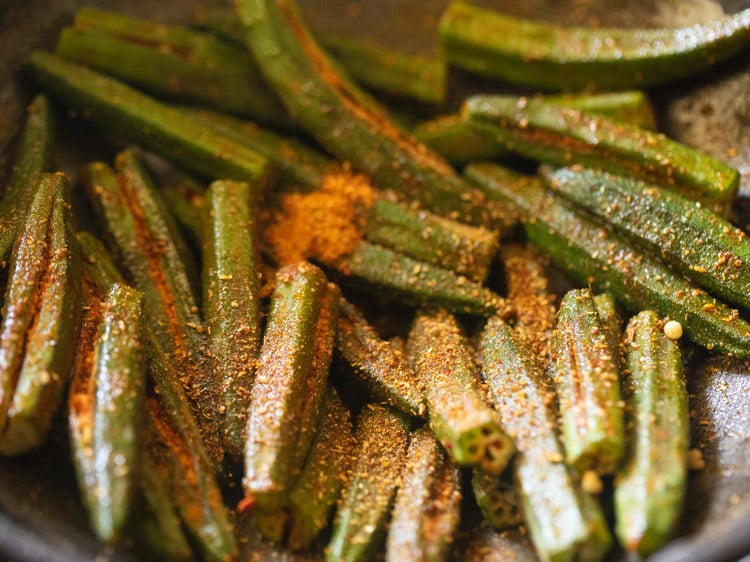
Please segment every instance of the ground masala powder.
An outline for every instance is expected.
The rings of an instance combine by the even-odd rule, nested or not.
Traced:
[[[283,196],[280,212],[275,215],[265,234],[274,251],[275,256],[281,266],[307,259],[311,259],[346,270],[346,258],[351,254],[362,239],[362,224],[368,208],[372,205],[376,197],[376,191],[365,176],[353,174],[347,171],[326,176],[320,188],[310,193],[290,193]]]

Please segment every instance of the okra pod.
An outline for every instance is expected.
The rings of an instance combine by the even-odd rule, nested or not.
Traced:
[[[246,496],[253,499],[261,510],[276,511],[284,505],[293,486],[301,471],[315,433],[315,426],[324,394],[332,350],[339,292],[335,286],[329,283],[321,270],[307,261],[280,268],[277,274],[275,287],[259,357],[255,380],[250,394],[250,410],[246,432],[244,488]]]
[[[480,522],[459,534],[452,550],[450,562],[538,562],[539,558],[528,536],[528,532],[523,528],[506,530],[498,532],[493,529],[485,522]]]
[[[541,366],[546,366],[550,357],[550,342],[556,321],[557,306],[555,302],[556,298],[551,288],[551,278],[546,257],[533,247],[509,244],[503,247],[501,252],[508,303],[513,310],[515,330],[524,340],[538,359]]]
[[[545,191],[537,178],[520,176],[498,166],[484,164],[467,167],[467,177],[487,191],[488,195],[517,207],[524,216],[524,228],[530,240],[545,251],[556,264],[580,283],[590,284],[594,290],[611,292],[622,305],[631,310],[653,309],[679,322],[692,340],[708,349],[744,357],[750,355],[750,325],[739,317],[738,313],[674,272],[659,261],[639,251],[618,235],[609,231],[564,203],[559,197]]]
[[[30,55],[27,68],[40,85],[59,99],[68,108],[94,121],[98,127],[114,136],[136,143],[189,170],[207,177],[255,181],[265,176],[267,169],[266,159],[243,145],[224,138],[207,128],[199,125],[176,109],[167,106],[114,79],[46,52],[36,51]]]
[[[202,248],[203,222],[202,215],[203,199],[206,189],[205,185],[179,172],[176,176],[162,182],[159,190],[162,198],[184,234],[187,241],[191,243],[193,248]]]
[[[589,113],[562,107],[532,98],[505,96],[475,96],[468,99],[462,107],[462,116],[490,142],[497,143],[526,157],[560,166],[576,164],[624,175],[629,175],[674,190],[701,201],[721,213],[727,213],[739,187],[739,173],[727,164],[671,139],[660,133],[651,132],[629,124],[614,121]]]
[[[686,486],[689,433],[688,398],[679,343],[665,336],[663,323],[654,311],[643,311],[630,320],[627,331],[627,367],[623,383],[623,393],[627,405],[626,416],[629,439],[624,464],[615,477],[615,499],[616,533],[622,545],[628,550],[637,552],[639,556],[646,557],[665,544],[675,530],[680,518]]]
[[[0,338],[0,454],[11,455],[23,453],[41,444],[46,437],[70,379],[81,322],[81,282],[78,270],[78,254],[73,232],[69,196],[69,180],[63,173],[39,175],[23,226],[13,248],[3,306]]]
[[[161,481],[166,487],[187,534],[204,559],[219,562],[228,562],[237,558],[238,547],[228,511],[224,505],[220,489],[214,475],[215,467],[210,460],[187,398],[178,381],[180,374],[175,371],[175,366],[151,330],[147,328],[148,344],[148,369],[153,391],[147,396],[146,405],[148,416],[146,446],[156,465],[163,469]]]
[[[113,284],[119,282],[124,283],[124,279],[113,258],[102,241],[89,232],[81,231],[76,236],[80,251],[82,267],[85,273],[84,278],[89,280],[92,286],[92,291],[97,292],[100,298],[107,294]]]
[[[614,296],[609,292],[594,294],[594,303],[599,317],[601,321],[602,327],[609,345],[610,353],[614,360],[616,365],[621,369],[623,364],[622,343],[623,335],[623,321],[617,306]]]
[[[482,193],[467,186],[445,162],[396,126],[381,109],[368,102],[361,91],[348,80],[317,44],[300,16],[297,6],[290,0],[234,0],[234,7],[244,26],[247,45],[254,52],[264,74],[285,105],[290,115],[330,153],[370,176],[375,183],[398,193],[401,198],[418,201],[425,209],[465,221],[492,226],[501,210],[486,202]],[[299,89],[303,83],[305,87],[304,96]]]
[[[506,478],[505,474],[500,476],[473,469],[471,483],[476,502],[482,513],[486,522],[495,530],[503,530],[519,526],[524,523],[524,515],[522,509],[520,497],[512,478]]]
[[[58,38],[55,50],[58,55],[106,74],[156,95],[246,116],[272,126],[290,129],[292,125],[282,106],[263,80],[261,74],[254,61],[243,47],[223,40],[211,34],[175,25],[167,25],[115,12],[82,6],[77,12],[72,26],[64,28]]]
[[[412,561],[439,562],[447,559],[448,552],[459,523],[461,498],[460,475],[457,467],[452,462],[428,428],[424,426],[411,435],[404,469],[396,496],[388,534],[385,555],[386,562],[403,562]]]
[[[14,164],[0,201],[0,263],[6,264],[11,252],[16,238],[23,227],[26,211],[33,196],[37,175],[47,171],[54,134],[54,118],[51,106],[47,97],[41,94],[36,96],[27,109],[27,117],[19,142]]]
[[[196,297],[184,258],[188,255],[186,245],[144,167],[134,152],[125,150],[116,157],[117,175],[104,163],[94,163],[87,166],[84,183],[93,205],[103,219],[123,266],[136,287],[144,293],[145,311],[154,324],[153,330],[161,347],[175,365],[183,388],[190,398],[206,447],[214,460],[221,460],[222,452],[217,422],[220,387],[209,364],[208,347],[202,319],[199,315]]]
[[[480,355],[483,375],[504,427],[514,438],[518,453],[513,464],[514,476],[521,499],[525,519],[533,543],[540,558],[545,561],[580,560],[601,560],[611,546],[611,537],[603,514],[593,499],[581,491],[563,460],[563,449],[557,437],[554,393],[532,356],[515,335],[511,327],[496,316],[489,319],[481,335]]]
[[[352,304],[342,297],[339,301],[336,337],[336,348],[339,353],[351,367],[377,401],[386,403],[407,414],[417,417],[424,417],[426,413],[422,386],[403,352],[389,341],[381,339],[356,306]]]
[[[486,403],[478,385],[478,375],[469,345],[456,320],[452,315],[442,310],[432,312],[418,311],[407,340],[407,353],[417,375],[424,386],[431,428],[453,460],[459,464],[479,466],[488,472],[498,474],[502,472],[512,457],[515,450],[511,438],[502,430],[497,413]]]
[[[421,123],[414,128],[413,132],[417,139],[441,155],[453,164],[465,164],[470,162],[496,159],[508,156],[508,150],[500,144],[491,142],[465,122],[460,115],[446,115]],[[610,93],[549,96],[538,97],[545,102],[606,117],[614,121],[620,121],[648,129],[655,129],[655,119],[652,105],[643,91],[631,91]]]
[[[91,448],[93,452],[92,472],[79,483],[82,488],[90,490],[83,496],[88,500],[87,507],[91,524],[97,536],[106,542],[118,539],[128,521],[133,503],[139,444],[139,423],[145,391],[145,354],[143,332],[142,293],[117,282],[107,294],[94,344],[91,373],[93,394],[86,397],[92,401],[90,414]]]
[[[627,236],[667,262],[687,277],[729,303],[750,310],[750,244],[744,232],[709,210],[679,195],[641,181],[585,169],[562,169],[557,170],[543,169],[544,182],[557,192],[606,221]]]
[[[594,470],[600,474],[612,474],[618,467],[624,451],[623,411],[620,396],[619,371],[604,324],[599,317],[593,295],[589,289],[574,289],[567,292],[562,299],[552,345],[552,361],[550,372],[556,388],[560,412],[561,439],[565,452],[566,462],[581,474],[587,470]]]
[[[225,452],[235,459],[242,459],[251,388],[260,347],[260,323],[261,309],[259,260],[254,208],[256,204],[252,197],[253,188],[246,182],[214,181],[204,198],[202,266],[203,264],[203,307],[214,372],[220,386],[219,425]]]
[[[740,51],[750,43],[750,9],[708,23],[673,29],[664,28],[646,29],[567,27],[556,24],[517,18],[461,2],[452,2],[440,20],[439,29],[440,42],[448,62],[477,73],[536,88],[559,90],[579,90],[583,89],[614,90],[652,86],[694,74]]]
[[[387,407],[371,404],[365,406],[358,418],[355,434],[356,446],[351,479],[338,504],[330,541],[326,549],[326,562],[362,562],[368,560],[377,547],[384,532],[386,522],[406,461],[406,454],[409,437],[409,422],[406,416]]]

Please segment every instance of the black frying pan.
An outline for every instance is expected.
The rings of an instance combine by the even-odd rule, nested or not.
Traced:
[[[707,469],[691,476],[683,526],[674,541],[652,558],[656,561],[731,561],[750,555],[750,368],[745,364],[696,354],[690,361],[690,387],[693,416],[693,446],[703,445]],[[140,559],[129,547],[109,551],[97,543],[87,528],[85,515],[79,502],[63,424],[59,424],[46,446],[37,452],[15,459],[0,459],[0,557],[11,560],[55,562]],[[728,161],[743,173],[741,195],[736,210],[737,220],[746,230],[750,220],[750,51],[744,53],[702,75],[650,92],[656,105],[661,129],[672,137]],[[0,170],[7,170],[13,139],[19,128],[23,110],[34,89],[18,72],[25,55],[33,48],[52,45],[57,30],[70,19],[80,0],[0,0]],[[445,0],[300,0],[313,27],[368,37],[413,52],[436,52],[434,29]],[[571,24],[638,26],[684,25],[713,18],[721,7],[709,0],[633,0],[615,4],[606,0],[500,0],[480,2],[515,14]],[[196,5],[213,3],[208,1],[93,0],[88,3],[172,22],[186,22]],[[74,124],[61,132],[67,170],[72,157],[90,158],[91,138]],[[456,72],[451,75],[452,107],[469,91],[495,90],[499,87]],[[722,3],[727,12],[750,6],[749,0],[728,0]],[[533,558],[522,541],[512,547],[522,559]],[[454,559],[461,560],[460,547]]]

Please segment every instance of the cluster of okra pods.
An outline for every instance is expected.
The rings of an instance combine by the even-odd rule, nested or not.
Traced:
[[[750,10],[685,30],[583,30],[517,20],[456,1],[439,22],[443,60],[420,60],[365,44],[310,33],[292,0],[234,0],[234,9],[202,13],[194,28],[176,27],[85,7],[59,37],[55,52],[32,52],[26,70],[44,92],[32,101],[10,178],[0,203],[0,248],[7,278],[0,331],[0,452],[17,455],[42,444],[63,407],[81,494],[95,535],[158,559],[233,559],[444,560],[482,549],[453,545],[468,525],[525,530],[512,538],[541,560],[599,560],[620,549],[647,556],[668,542],[680,518],[688,468],[701,463],[689,444],[688,400],[681,351],[686,345],[736,357],[750,356],[750,327],[739,310],[750,311],[750,241],[729,221],[740,177],[736,169],[657,133],[647,97],[637,90],[705,67],[750,45]],[[610,93],[521,97],[477,95],[466,100],[459,115],[441,117],[407,130],[354,81],[435,104],[444,98],[447,63],[532,88],[606,90]],[[49,173],[54,126],[77,126],[53,115],[53,102],[92,122],[111,138],[130,144],[111,163],[91,162],[73,182],[63,173]],[[563,295],[550,288],[550,262],[572,281]],[[517,155],[540,164],[534,176],[512,169]],[[387,329],[377,303],[394,312]]]

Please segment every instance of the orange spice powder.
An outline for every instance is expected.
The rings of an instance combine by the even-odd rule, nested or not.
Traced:
[[[346,260],[362,239],[361,226],[365,209],[369,208],[375,200],[376,192],[365,176],[352,174],[347,171],[327,176],[318,190],[310,193],[290,193],[283,197],[280,212],[266,230],[265,236],[272,247],[279,266],[307,259],[314,259],[322,263],[344,268]]]

